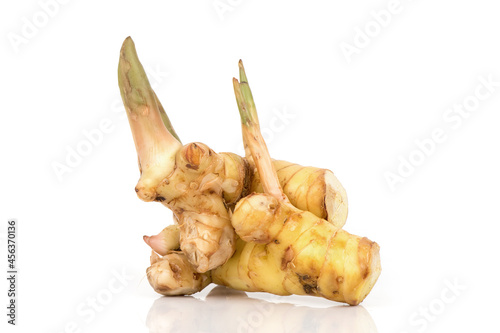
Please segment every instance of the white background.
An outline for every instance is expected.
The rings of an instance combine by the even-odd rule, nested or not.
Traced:
[[[292,323],[327,332],[461,332],[498,330],[498,285],[499,163],[500,49],[498,6],[494,1],[400,1],[397,11],[382,28],[371,13],[390,8],[389,1],[235,1],[72,1],[44,10],[39,1],[2,2],[0,10],[1,34],[1,112],[0,219],[3,236],[0,257],[2,270],[6,270],[5,234],[7,218],[19,219],[18,327],[6,325],[7,281],[0,283],[1,325],[15,332],[155,332],[163,325],[163,331],[222,331],[218,325],[226,325],[226,331],[280,331]],[[196,298],[169,298],[151,307],[158,297],[144,278],[150,253],[141,236],[156,233],[172,222],[170,212],[160,204],[140,202],[133,190],[139,175],[134,145],[119,95],[116,73],[121,42],[131,34],[140,57],[182,142],[202,141],[217,151],[239,151],[240,126],[230,78],[238,74],[237,59],[243,59],[273,157],[332,169],[346,188],[349,198],[349,216],[345,229],[380,243],[383,272],[369,297],[357,308],[308,297],[278,298],[263,294],[249,294],[251,300],[242,300],[243,295],[204,298],[209,289]],[[103,121],[111,126],[83,157],[58,176],[53,165],[67,164],[68,152],[86,144],[85,132],[98,131]],[[429,145],[425,156],[415,142],[428,142],[436,128],[444,133],[445,139]],[[462,118],[447,110],[467,101],[473,110]],[[399,181],[391,188],[386,178],[388,172],[399,175]],[[357,48],[356,53],[346,57],[342,50],[347,44]],[[402,168],[401,159],[415,161],[418,166]],[[363,39],[359,32],[367,27],[372,37]],[[488,91],[479,78],[495,82]],[[230,6],[222,14],[213,4]],[[40,26],[34,30],[26,27],[34,22]],[[475,96],[476,90],[483,94],[480,102]]]

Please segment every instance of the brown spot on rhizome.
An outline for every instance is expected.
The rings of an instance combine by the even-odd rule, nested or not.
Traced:
[[[188,163],[186,164],[186,168],[194,170],[198,170],[199,166],[195,165],[192,165]]]
[[[284,270],[286,269],[289,262],[292,261],[292,260],[294,256],[294,252],[291,246],[289,246],[285,251],[284,255],[281,262],[281,269]]]

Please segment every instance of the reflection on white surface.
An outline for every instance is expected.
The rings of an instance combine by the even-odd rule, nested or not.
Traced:
[[[361,306],[348,306],[338,305],[325,308],[318,308],[288,303],[276,303],[248,297],[246,293],[218,286],[209,293],[204,300],[190,296],[178,297],[162,297],[154,301],[147,317],[146,324],[149,329],[150,333],[187,332],[282,332],[374,333],[377,331],[374,321],[366,309]]]

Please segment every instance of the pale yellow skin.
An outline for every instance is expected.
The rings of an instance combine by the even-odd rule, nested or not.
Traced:
[[[319,296],[335,301],[356,305],[363,301],[372,288],[381,272],[379,246],[366,238],[359,237],[337,228],[327,221],[319,218],[313,214],[279,202],[275,198],[265,194],[253,194],[240,200],[231,219],[233,225],[240,238],[236,243],[236,252],[225,264],[207,273],[203,277],[214,283],[245,291],[269,292],[278,295],[288,295],[293,294]],[[163,272],[149,268],[148,278],[156,283],[151,285],[158,292],[165,295],[191,294],[201,290],[206,286],[193,281],[187,273],[180,279],[171,282],[172,275],[169,271]],[[182,261],[181,253],[173,251],[161,259],[162,265],[169,266],[170,260]],[[185,260],[184,271],[196,273]],[[172,284],[180,289],[171,288]],[[184,293],[187,287],[190,293]]]
[[[279,295],[288,295],[292,294],[317,296],[354,305],[359,304],[369,293],[381,272],[379,246],[370,240],[353,235],[316,216],[309,212],[300,210],[288,204],[279,202],[272,196],[265,194],[252,194],[239,201],[232,216],[231,221],[239,238],[236,243],[236,252],[225,264],[207,273],[205,277],[213,282],[239,290],[268,292]],[[171,274],[148,269],[148,278],[156,280],[153,286],[157,292],[165,295],[194,293],[204,288],[190,279],[187,273],[187,280],[170,281]],[[167,262],[182,254],[171,250],[168,255],[159,260]],[[168,241],[173,244],[176,236],[173,231]],[[192,267],[187,264],[182,266],[184,270],[193,271]],[[172,284],[180,289],[171,288]],[[197,290],[193,285],[202,288]],[[188,285],[189,293],[185,293]],[[168,278],[161,275],[168,274]]]
[[[273,164],[276,170],[283,191],[292,204],[296,207],[302,210],[308,211],[319,217],[327,220],[339,228],[345,224],[348,212],[348,203],[346,191],[332,171],[314,167],[307,167],[281,160],[273,160]],[[259,175],[255,171],[250,193],[255,192],[263,193]]]
[[[232,216],[232,223],[241,239],[237,243],[236,252],[226,264],[212,271],[212,282],[245,291],[264,291],[279,295],[288,295],[292,294],[321,296],[331,300],[348,303],[352,305],[359,304],[367,295],[375,283],[381,271],[378,245],[372,241],[348,233],[309,212],[300,210],[267,194],[254,194],[240,200]]]

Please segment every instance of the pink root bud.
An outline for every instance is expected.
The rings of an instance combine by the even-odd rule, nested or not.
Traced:
[[[146,244],[150,246],[152,250],[153,250],[160,255],[163,256],[167,254],[168,250],[165,245],[165,243],[163,237],[160,232],[160,234],[152,236],[143,236],[143,238]]]

